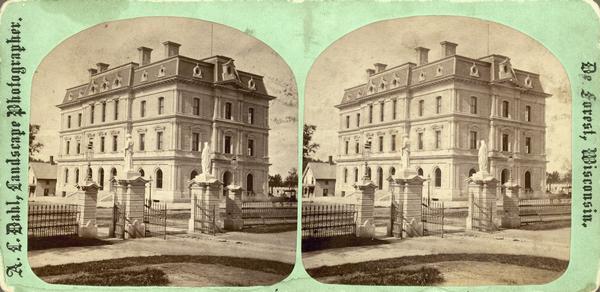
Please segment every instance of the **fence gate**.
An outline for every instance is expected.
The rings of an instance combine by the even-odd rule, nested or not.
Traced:
[[[194,230],[198,230],[202,233],[205,233],[215,235],[219,230],[217,223],[217,216],[219,215],[220,209],[218,205],[213,205],[212,207],[204,201],[197,198],[195,202],[195,212],[196,216],[194,222]]]
[[[302,206],[302,240],[352,235],[356,234],[356,216],[357,212],[354,205],[317,205],[307,204]]]
[[[145,225],[145,237],[154,236],[161,236],[166,240],[167,207],[166,203],[155,202],[150,200],[145,200],[143,216],[143,220]]]
[[[422,218],[421,218],[423,229],[423,236],[434,235],[439,235],[443,238],[444,230],[444,203],[441,201],[432,201],[422,200]]]
[[[390,220],[391,230],[392,234],[388,234],[388,236],[393,236],[397,238],[402,238],[403,234],[404,219],[403,216],[403,206],[401,202],[396,201],[392,194],[392,199],[390,209]]]
[[[125,239],[125,230],[126,216],[124,206],[120,205],[119,203],[115,203],[113,206],[112,223],[112,227],[109,236],[114,238],[118,238]]]
[[[490,232],[496,230],[496,228],[493,222],[493,214],[494,208],[493,208],[496,203],[495,199],[489,200],[485,200],[481,198],[476,199],[472,197],[472,204],[471,208],[472,212],[471,220],[472,228],[475,230]]]

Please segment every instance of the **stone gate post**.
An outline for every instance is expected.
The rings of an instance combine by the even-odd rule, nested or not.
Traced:
[[[198,175],[191,181],[189,186],[191,191],[190,213],[191,215],[188,225],[188,232],[193,233],[196,229],[200,229],[201,231],[210,230],[221,226],[222,221],[220,217],[219,207],[221,182],[216,179],[211,174],[202,174]],[[196,223],[197,221],[200,227],[196,228]],[[216,226],[212,226],[213,221]]]
[[[478,172],[469,178],[468,192],[469,196],[469,206],[466,224],[466,230],[474,230],[473,221],[474,220],[478,223],[487,224],[486,226],[478,225],[479,227],[487,229],[495,229],[497,225],[500,225],[500,221],[497,212],[497,180],[486,172]]]
[[[226,187],[228,191],[228,195],[226,199],[226,216],[224,219],[224,229],[229,230],[238,231],[243,229],[242,206],[242,187],[235,185],[230,185]]]
[[[142,177],[136,172],[131,171],[126,173],[124,177],[117,179],[117,196],[121,206],[124,209],[127,220],[125,227],[129,238],[145,237],[145,226],[143,218],[145,199],[145,192],[147,180]]]
[[[406,221],[402,223],[403,225],[403,236],[410,237],[422,236],[422,192],[424,179],[421,178],[416,172],[411,169],[401,169],[397,172],[397,176],[394,180],[397,187],[397,193],[402,204],[402,213]]]
[[[373,238],[375,234],[374,215],[374,196],[376,185],[371,181],[366,179],[356,184],[357,207],[358,207],[357,211],[356,224],[357,225],[356,232],[356,236],[359,237]]]
[[[78,235],[81,237],[93,238],[97,237],[96,211],[97,209],[97,196],[99,188],[99,185],[90,180],[86,180],[82,185],[78,185],[78,190],[76,193],[76,201],[80,211],[80,218]]]
[[[520,186],[509,180],[508,182],[504,184],[505,189],[505,193],[502,198],[503,204],[503,210],[501,218],[501,226],[504,228],[519,228],[521,224],[519,213],[519,190]]]

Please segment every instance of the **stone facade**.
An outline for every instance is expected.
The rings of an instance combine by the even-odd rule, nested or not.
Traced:
[[[373,181],[378,187],[377,194],[387,193],[389,189],[388,179],[401,165],[403,136],[407,134],[410,145],[410,165],[425,179],[424,192],[430,189],[431,197],[446,200],[467,200],[467,178],[477,170],[477,156],[478,140],[486,140],[490,151],[490,173],[499,180],[498,188],[507,181],[510,173],[509,156],[514,156],[513,178],[521,187],[520,196],[542,196],[545,190],[546,157],[545,152],[545,101],[550,95],[544,92],[538,74],[513,68],[508,57],[495,54],[475,59],[455,54],[457,45],[449,42],[441,42],[442,58],[428,63],[428,48],[416,48],[417,63],[406,63],[388,69],[385,64],[375,63],[375,69],[367,69],[366,83],[345,90],[342,102],[336,106],[339,110],[339,144],[337,162],[336,195],[353,192],[353,186],[365,173],[365,158]],[[364,146],[369,141],[372,148],[365,157]]]
[[[66,90],[65,98],[59,106],[61,111],[60,142],[57,193],[68,195],[75,191],[74,185],[84,180],[87,173],[87,160],[91,160],[92,179],[100,185],[99,199],[115,190],[109,181],[123,170],[123,151],[126,133],[131,133],[134,144],[133,164],[135,170],[151,181],[146,192],[154,199],[188,202],[190,197],[188,183],[196,175],[201,173],[201,153],[204,142],[209,142],[214,175],[227,185],[234,183],[243,187],[245,196],[258,198],[267,194],[268,170],[268,121],[269,101],[275,98],[267,93],[262,76],[237,70],[233,59],[218,55],[199,60],[179,55],[179,44],[164,41],[164,57],[157,61],[151,61],[151,48],[139,47],[139,63],[128,63],[109,69],[108,64],[98,63],[97,68],[89,69],[89,82]],[[87,150],[89,146],[92,150],[91,157]]]

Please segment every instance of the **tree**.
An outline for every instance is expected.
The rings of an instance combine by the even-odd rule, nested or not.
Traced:
[[[288,175],[285,179],[284,185],[285,184],[289,189],[298,185],[298,177],[297,170],[296,168],[292,168],[288,171]]]
[[[315,159],[312,159],[311,156],[313,154],[317,151],[320,145],[311,141],[316,130],[316,125],[311,125],[305,124],[303,130],[303,170],[310,161],[315,161]]]
[[[273,176],[269,175],[269,181],[270,193],[273,194],[273,188],[276,187],[280,187],[283,185],[283,181],[281,176],[280,174],[276,174]]]
[[[546,183],[550,185],[554,183],[558,183],[560,180],[560,174],[557,172],[559,171],[554,171],[551,173],[546,173]]]
[[[561,180],[562,182],[570,184],[572,179],[572,170],[570,169],[568,169],[562,176]]]
[[[37,135],[39,131],[40,127],[39,125],[35,125],[29,124],[29,159],[33,161],[37,159],[32,157],[36,155],[35,154],[39,153],[42,147],[44,146],[41,142],[37,141]]]

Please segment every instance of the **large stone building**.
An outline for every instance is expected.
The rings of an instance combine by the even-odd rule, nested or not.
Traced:
[[[267,93],[262,76],[237,70],[233,59],[218,55],[198,60],[179,55],[179,44],[167,41],[164,45],[164,57],[152,60],[152,48],[139,47],[139,63],[127,63],[110,69],[108,64],[98,63],[97,68],[89,69],[89,82],[67,89],[63,102],[59,106],[61,113],[60,133],[60,151],[58,160],[58,194],[68,195],[75,190],[74,186],[85,178],[88,161],[91,161],[91,177],[102,186],[100,196],[109,195],[113,187],[109,180],[121,172],[123,164],[125,136],[130,133],[134,142],[133,167],[150,181],[147,192],[155,199],[170,201],[187,201],[189,197],[188,181],[201,172],[200,159],[205,141],[210,145],[213,173],[226,185],[234,183],[243,187],[245,197],[259,197],[267,194],[268,170],[268,121],[269,101],[275,98]]]
[[[521,196],[542,195],[545,189],[546,158],[545,153],[545,99],[551,95],[544,93],[538,74],[513,68],[508,57],[495,54],[475,59],[455,54],[457,44],[444,41],[441,45],[441,59],[428,62],[428,48],[416,47],[417,64],[409,62],[390,68],[380,63],[375,64],[375,69],[368,69],[365,83],[345,90],[342,101],[336,107],[340,110],[336,192],[341,196],[353,192],[353,185],[365,172],[365,159],[372,179],[379,189],[379,193],[388,192],[388,179],[400,166],[404,134],[410,144],[410,166],[427,179],[431,197],[446,200],[466,200],[466,179],[478,169],[477,156],[478,140],[485,140],[489,148],[490,164],[490,173],[503,183],[512,175],[513,180],[521,186]],[[370,151],[365,151],[364,143],[371,144]]]

